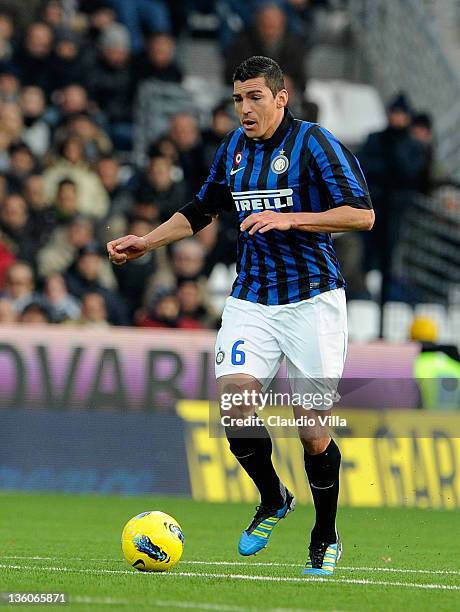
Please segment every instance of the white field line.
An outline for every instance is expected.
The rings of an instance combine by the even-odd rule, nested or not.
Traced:
[[[393,586],[429,590],[445,590],[460,591],[460,585],[430,584],[419,583],[397,582],[379,580],[335,578],[314,576],[314,578],[303,578],[272,576],[209,573],[193,572],[175,572],[165,572],[157,574],[157,576],[163,576],[174,577],[174,576],[238,580],[255,581],[313,584],[322,583],[353,584],[358,585],[387,586]],[[75,568],[0,564],[0,569],[61,572],[80,573],[98,575],[108,574],[117,575],[152,575],[147,572],[134,572],[130,570],[93,569],[89,568],[79,569]]]
[[[170,600],[157,600],[148,603],[150,608],[160,607],[186,609],[194,609],[207,610],[219,612],[317,612],[317,611],[305,608],[266,608],[241,606],[226,604],[215,604],[203,602],[189,602]],[[132,600],[107,597],[70,596],[69,603],[101,605],[134,605]],[[339,612],[338,610],[328,611],[320,611],[322,612]]]
[[[355,566],[342,566],[340,563],[337,570],[371,572],[404,573],[460,576],[460,570],[413,569],[407,568],[379,567]],[[293,563],[266,562],[221,561],[181,560],[180,565],[188,565],[230,566],[252,567],[250,566],[265,567],[285,567],[302,568],[303,564]],[[94,558],[61,558],[38,556],[2,556],[0,559],[5,560],[25,560],[64,561],[122,563],[127,563],[122,559]]]
[[[156,599],[155,602],[149,602],[149,607],[170,608],[178,608],[190,610],[210,610],[218,612],[317,612],[306,608],[261,608],[242,606],[236,606],[228,604],[214,604],[197,601],[176,601],[169,599]],[[133,606],[133,601],[129,599],[120,599],[113,597],[90,597],[75,595],[71,595],[68,602],[79,604],[125,606]],[[337,609],[331,612],[339,612]]]
[[[69,596],[68,602],[72,604],[82,604],[105,605],[130,605],[133,603],[127,599],[123,599],[108,597],[98,597],[76,596]]]

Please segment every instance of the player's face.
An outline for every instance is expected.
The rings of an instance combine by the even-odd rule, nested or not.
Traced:
[[[275,131],[284,116],[284,107],[286,106],[288,97],[287,91],[283,89],[274,96],[272,92],[266,84],[264,77],[257,77],[243,81],[235,81],[233,97],[237,114],[242,125],[246,135],[250,138],[259,139],[265,139],[270,138]]]

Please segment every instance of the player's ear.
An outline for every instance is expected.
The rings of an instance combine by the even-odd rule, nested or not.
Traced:
[[[277,93],[276,100],[276,105],[278,109],[283,108],[287,105],[288,99],[288,93],[286,89],[282,89]]]

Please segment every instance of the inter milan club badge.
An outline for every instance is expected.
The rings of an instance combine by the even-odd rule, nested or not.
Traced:
[[[282,174],[287,170],[289,166],[289,162],[288,158],[284,154],[284,150],[280,150],[279,154],[272,160],[271,165],[271,170],[276,174]]]
[[[238,166],[240,163],[242,159],[242,154],[241,152],[237,152],[234,159],[234,165]]]

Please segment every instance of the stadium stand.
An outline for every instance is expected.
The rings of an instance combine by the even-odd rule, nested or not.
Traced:
[[[377,212],[376,230],[368,235],[339,236],[334,239],[349,281],[350,338],[361,342],[382,337],[392,342],[405,342],[413,315],[430,315],[437,323],[441,341],[460,344],[460,258],[459,131],[452,128],[459,116],[460,80],[452,62],[457,57],[451,23],[431,1],[320,0],[303,3],[226,0],[219,2],[152,2],[152,13],[128,12],[119,0],[0,1],[0,322],[28,320],[21,315],[30,303],[42,305],[50,316],[36,315],[45,323],[148,324],[167,290],[178,296],[178,315],[168,326],[182,326],[184,304],[189,304],[186,318],[213,329],[235,274],[233,247],[236,233],[233,216],[225,216],[194,239],[204,254],[184,289],[175,273],[174,250],[164,249],[128,271],[112,270],[103,257],[105,241],[127,231],[148,231],[184,203],[204,177],[214,150],[223,134],[235,125],[229,102],[229,78],[236,56],[232,49],[261,52],[303,47],[302,60],[286,67],[292,104],[298,116],[316,118],[356,152],[365,170]],[[447,30],[448,49],[440,43],[440,33]],[[382,149],[379,144],[390,135],[392,146]],[[449,2],[450,15],[456,15],[455,2]],[[404,22],[404,42],[399,26]]]

